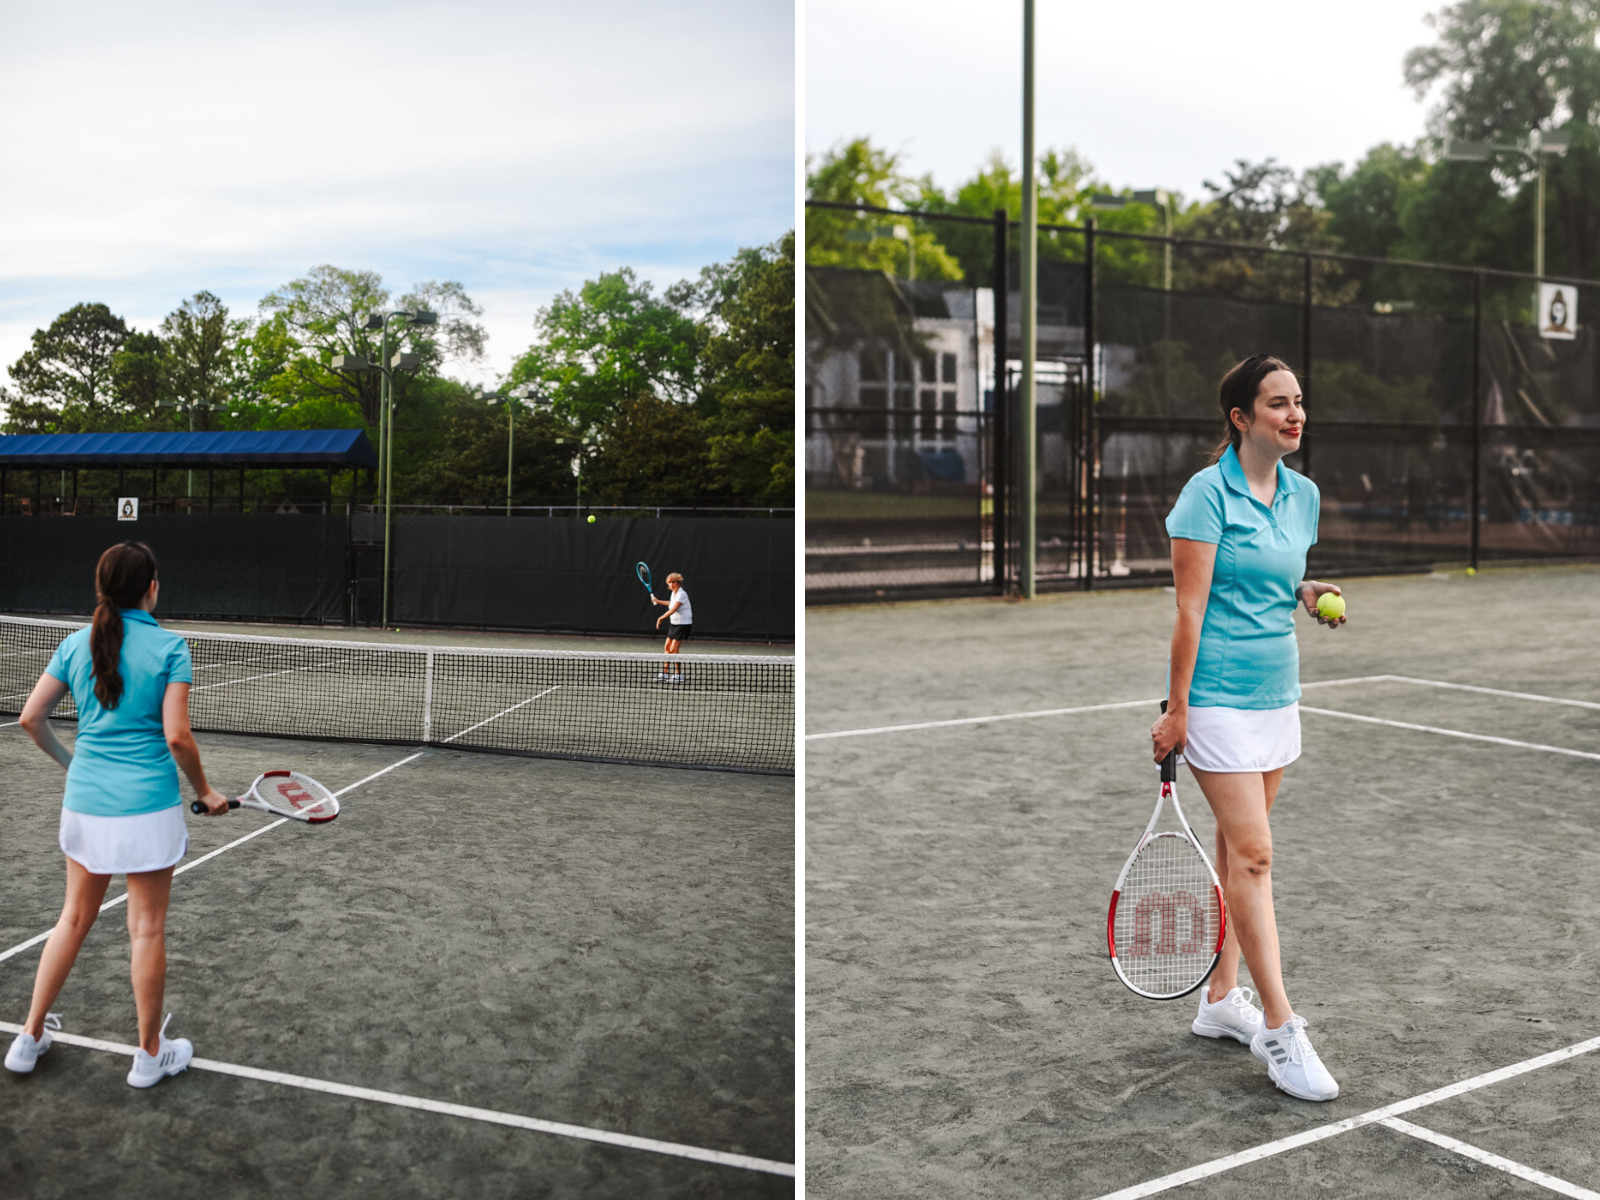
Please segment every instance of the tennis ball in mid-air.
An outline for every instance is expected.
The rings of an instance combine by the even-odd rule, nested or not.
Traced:
[[[1333,593],[1324,593],[1319,598],[1316,606],[1319,615],[1330,621],[1336,620],[1344,615],[1346,608],[1345,602],[1341,596]]]
[[[588,523],[593,524],[596,520],[596,516],[592,514],[587,517]]]
[[[1468,576],[1472,576],[1476,574],[1476,569],[1472,567],[1468,567],[1465,572]]]

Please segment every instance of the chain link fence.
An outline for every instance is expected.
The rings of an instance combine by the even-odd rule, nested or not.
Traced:
[[[1592,327],[1569,315],[1600,316],[1600,283],[1544,280],[1525,275],[1102,231],[1092,225],[1041,227],[1036,354],[1036,583],[1042,590],[1170,582],[1165,516],[1188,477],[1206,464],[1223,431],[1215,390],[1225,369],[1251,353],[1276,353],[1300,372],[1309,418],[1304,448],[1289,461],[1322,489],[1322,523],[1311,569],[1328,576],[1504,560],[1600,557],[1600,384]],[[1017,226],[1005,220],[812,204],[830,221],[853,220],[872,237],[893,236],[930,262],[930,242],[951,249],[934,280],[818,263],[807,267],[806,393],[806,593],[808,602],[1012,592],[1016,587],[1017,349],[1021,343]],[[1548,334],[1552,290],[1568,329]]]

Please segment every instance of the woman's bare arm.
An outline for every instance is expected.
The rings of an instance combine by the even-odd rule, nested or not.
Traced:
[[[59,740],[48,720],[50,714],[68,690],[66,683],[46,672],[39,679],[24,705],[19,724],[35,743],[65,770],[70,766],[72,754]]]
[[[188,711],[189,683],[170,682],[165,691],[162,710],[164,734],[173,758],[194,787],[198,798],[206,805],[209,815],[223,815],[229,811],[227,799],[210,786],[206,778],[197,746],[193,737]]]
[[[1189,696],[1213,574],[1217,548],[1215,544],[1175,538],[1171,542],[1177,609],[1170,651],[1170,679],[1167,711],[1152,727],[1154,759],[1159,762],[1175,749],[1181,751],[1185,744]]]

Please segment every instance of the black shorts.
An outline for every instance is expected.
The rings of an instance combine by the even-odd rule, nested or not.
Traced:
[[[690,639],[692,632],[692,624],[672,624],[668,622],[666,637],[670,640],[686,641]]]

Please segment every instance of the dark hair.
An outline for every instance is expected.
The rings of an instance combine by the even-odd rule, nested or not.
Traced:
[[[104,709],[116,709],[124,690],[124,684],[119,671],[124,625],[120,609],[138,607],[156,576],[157,566],[153,552],[144,543],[128,541],[114,545],[102,554],[97,565],[95,579],[97,599],[90,639],[91,655],[95,679],[94,695]]]
[[[1292,368],[1275,356],[1258,354],[1239,362],[1224,375],[1219,388],[1219,401],[1225,425],[1225,435],[1211,454],[1210,462],[1217,462],[1231,445],[1237,451],[1242,433],[1232,421],[1231,413],[1235,409],[1241,410],[1253,420],[1255,403],[1263,380],[1270,374],[1280,370],[1292,372]]]

